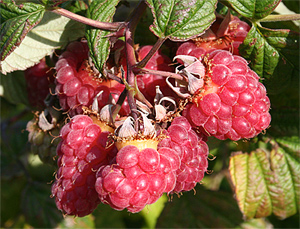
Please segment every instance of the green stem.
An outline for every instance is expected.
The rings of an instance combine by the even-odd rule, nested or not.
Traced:
[[[117,31],[126,23],[122,22],[111,22],[113,23],[107,22],[102,22],[90,19],[77,14],[71,12],[65,9],[61,8],[55,8],[50,11],[55,13],[66,17],[77,21],[82,23],[88,25],[104,30],[113,31]]]
[[[300,14],[290,14],[288,15],[269,15],[266,17],[259,20],[257,21],[260,22],[268,22],[285,21],[296,20],[300,20]]]

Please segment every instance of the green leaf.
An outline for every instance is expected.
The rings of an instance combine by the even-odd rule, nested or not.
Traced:
[[[151,31],[157,36],[161,38],[168,38],[175,41],[184,41],[193,38],[202,34],[206,31],[215,20],[215,16],[214,12],[216,8],[217,0],[184,0],[186,1],[178,0],[146,0],[151,9],[154,19],[154,23],[150,27]]]
[[[243,43],[239,48],[241,55],[245,58],[250,61],[250,67],[260,76],[267,80],[263,81],[270,89],[269,93],[279,93],[288,87],[295,70],[299,71],[299,34],[287,29],[274,30],[261,27],[254,23]]]
[[[54,200],[50,198],[50,186],[48,185],[36,182],[27,185],[27,186],[23,191],[22,201],[21,206],[23,213],[25,216],[28,223],[32,226],[36,228],[52,228],[56,226],[63,218],[61,212],[57,210]]]
[[[84,31],[85,25],[83,24],[51,12],[46,12],[41,22],[34,28],[30,31],[24,39],[19,47],[14,50],[5,60],[1,62],[1,70],[3,74],[17,70],[24,70],[38,63],[44,57],[53,53],[55,49],[63,47],[72,41],[84,36]]]
[[[6,75],[1,74],[0,79],[0,96],[2,96],[7,99],[10,103],[16,104],[20,103],[28,105],[29,104],[28,99],[24,74],[23,72],[18,71],[14,73],[15,74],[10,73]]]
[[[254,21],[265,17],[271,13],[277,6],[281,1],[282,0],[220,0],[220,2],[233,9],[243,16]]]
[[[110,44],[108,36],[111,32],[94,28],[89,26],[87,29],[86,34],[87,39],[92,60],[98,70],[103,73],[103,68],[107,59],[108,59],[109,53]],[[93,1],[87,11],[87,17],[91,19],[103,22],[112,22],[116,7],[120,0],[100,0],[98,1]]]
[[[175,195],[173,196],[172,201],[167,203],[158,220],[156,227],[159,228],[231,228],[239,225],[242,221],[242,216],[235,201],[232,196],[232,193],[227,193],[219,191],[218,192],[214,191],[206,190],[202,187],[198,185],[195,189],[195,191],[185,192],[179,198]]]
[[[272,151],[267,151],[260,149],[255,150],[249,154],[240,152],[232,155],[229,166],[230,174],[232,182],[235,188],[236,197],[240,208],[246,218],[249,219],[270,216],[272,213],[282,219],[284,219],[295,214],[299,205],[300,165],[299,160],[296,159],[295,152],[294,153],[281,147],[273,140],[271,142],[273,146]],[[292,145],[290,150],[293,150],[294,145]],[[299,146],[299,137],[298,139],[298,148]]]
[[[29,3],[24,3],[17,6],[15,2],[7,0],[0,0],[1,16],[1,30],[0,34],[1,40],[0,42],[1,46],[1,61],[5,60],[9,54],[13,52],[20,44],[29,31],[36,25],[40,22],[44,14],[45,10],[44,6],[39,4]]]

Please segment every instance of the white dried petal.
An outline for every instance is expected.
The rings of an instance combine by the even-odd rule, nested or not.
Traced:
[[[143,134],[145,136],[154,136],[156,132],[155,133],[155,129],[151,122],[147,117],[146,115],[141,113],[143,120],[144,129]]]
[[[203,87],[204,85],[204,81],[201,77],[200,79],[194,76],[192,76],[194,75],[188,72],[185,72],[188,77],[188,89],[191,94],[193,94]]]
[[[197,60],[199,60],[196,57],[188,55],[178,55],[174,57],[173,60],[174,61],[178,59],[180,59],[182,61],[184,66],[186,67],[193,63]]]
[[[196,61],[185,68],[183,70],[192,74],[200,76],[198,77],[200,78],[204,78],[205,74],[205,67],[201,62],[201,61],[197,59],[197,61]]]
[[[100,119],[105,122],[107,123],[111,122],[109,121],[112,120],[112,116],[111,109],[113,105],[111,104],[107,104],[109,105],[106,105],[101,109],[100,114]]]
[[[167,111],[165,107],[159,104],[160,105],[156,105],[154,106],[155,110],[155,116],[156,120],[160,121],[163,120],[166,115]]]
[[[165,97],[164,96],[160,89],[159,85],[157,85],[156,88],[156,94],[154,100],[154,104],[158,104],[161,98]]]
[[[102,91],[100,91],[94,98],[92,105],[92,111],[94,111],[99,112],[99,107],[97,98],[104,92]]]
[[[137,133],[134,128],[134,120],[131,116],[127,118],[126,119],[122,125],[120,127],[118,132],[118,136],[122,138],[130,137],[134,137]]]
[[[189,95],[187,88],[186,90],[186,86],[173,86],[171,82],[169,80],[170,77],[167,77],[166,82],[168,85],[178,96],[182,98],[186,98],[190,97],[190,93]]]

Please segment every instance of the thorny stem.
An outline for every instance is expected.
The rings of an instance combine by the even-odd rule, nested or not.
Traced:
[[[65,9],[61,8],[55,8],[50,11],[55,13],[66,17],[77,21],[82,23],[88,25],[104,30],[113,31],[117,31],[125,25],[125,23],[123,22],[111,22],[113,23],[107,22],[102,22],[90,19],[77,14],[71,12]]]
[[[266,17],[259,20],[257,21],[260,22],[268,22],[285,21],[296,20],[300,20],[300,14],[289,14],[287,15],[269,15]]]
[[[139,20],[146,8],[147,7],[145,2],[141,1],[133,13],[131,18],[126,29],[125,30],[125,48],[126,52],[127,68],[127,80],[128,84],[132,87],[128,90],[128,94],[127,97],[130,108],[132,112],[133,119],[137,119],[138,115],[136,112],[137,111],[137,107],[134,99],[135,95],[135,75],[133,71],[133,67],[136,63],[136,59],[134,47],[134,32],[136,27]]]
[[[140,62],[136,64],[136,67],[142,68],[146,66],[147,63],[154,54],[161,46],[166,39],[167,38],[159,38],[155,44],[153,46],[151,50],[147,54]]]

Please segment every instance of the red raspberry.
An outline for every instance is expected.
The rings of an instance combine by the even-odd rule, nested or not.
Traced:
[[[247,35],[249,30],[250,30],[250,26],[246,22],[242,21],[237,17],[233,16],[231,21],[227,24],[224,29],[224,24],[220,26],[220,22],[216,21],[212,26],[212,30],[210,30],[200,37],[197,38],[192,41],[186,42],[180,45],[177,51],[177,55],[190,55],[199,58],[203,57],[206,53],[218,49],[227,50],[231,51],[235,55],[239,55],[239,51],[238,49],[239,45],[243,42]]]
[[[47,66],[45,59],[42,59],[39,63],[32,67],[24,71],[29,102],[31,106],[36,108],[40,110],[43,110],[46,106],[45,107],[44,101],[47,96],[50,92],[50,87],[54,82],[54,71],[50,69],[51,68]]]
[[[134,145],[127,145],[120,149],[116,157],[115,162],[110,165],[105,165],[100,168],[97,173],[96,188],[100,199],[103,203],[108,204],[113,208],[117,210],[122,210],[126,208],[128,211],[133,213],[141,211],[147,204],[151,204],[157,201],[162,195],[165,192],[169,193],[174,189],[176,181],[176,176],[175,171],[179,169],[180,163],[179,157],[174,150],[166,147],[163,147],[158,150],[151,148],[147,148],[147,140],[143,141],[136,140],[136,143],[130,142],[130,144],[138,144],[139,148]]]
[[[94,98],[97,96],[99,111],[104,105],[108,104],[110,95],[111,93],[116,102],[125,86],[113,80],[104,80],[100,78],[96,78],[94,73],[90,68],[87,61],[88,55],[88,47],[86,42],[73,42],[68,45],[67,49],[60,57],[56,65],[57,74],[56,79],[56,91],[59,97],[61,107],[64,111],[68,111],[71,116],[83,113],[82,108],[84,106],[88,107],[92,105]],[[125,101],[120,111],[120,115],[128,115],[130,112],[127,101]],[[102,94],[98,93],[102,91]]]
[[[257,74],[248,67],[246,60],[239,56],[233,55],[228,51],[220,50],[215,50],[208,55],[208,59],[206,63],[206,74],[204,77],[205,85],[196,92],[193,98],[193,102],[187,106],[182,114],[191,122],[192,126],[197,127],[209,136],[214,136],[223,140],[227,138],[234,140],[238,140],[242,138],[250,139],[257,135],[269,126],[271,119],[269,112],[270,106],[270,101],[266,94],[266,90],[263,84],[259,82],[259,78]]]
[[[116,150],[115,146],[106,147],[106,142],[110,132],[105,130],[95,123],[98,123],[88,116],[84,115],[77,115],[72,118],[70,122],[63,126],[60,132],[60,136],[62,140],[58,146],[57,151],[59,168],[57,172],[56,179],[52,187],[52,196],[55,197],[55,201],[57,206],[64,214],[80,216],[81,217],[90,214],[97,206],[100,202],[98,195],[95,189],[96,172],[101,165],[109,164],[111,158],[115,156]]]
[[[170,137],[162,140],[158,145],[158,149],[163,149],[160,147],[168,147],[174,149],[180,158],[181,163],[180,167],[176,171],[176,185],[173,191],[177,193],[184,191],[188,191],[194,188],[198,182],[200,182],[203,178],[208,166],[208,162],[207,157],[209,152],[207,144],[199,138],[195,132],[186,118],[182,116],[175,118],[168,129],[166,134]]]

